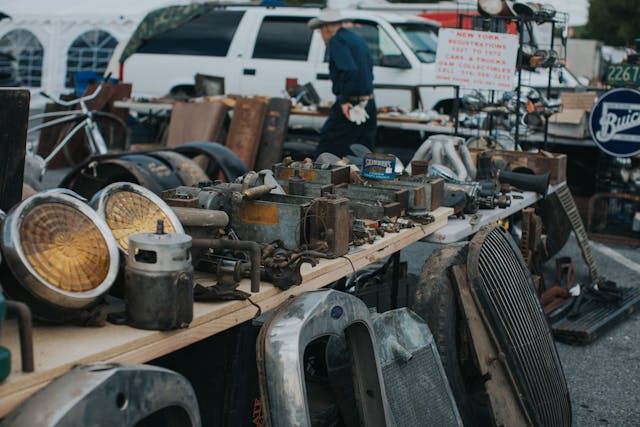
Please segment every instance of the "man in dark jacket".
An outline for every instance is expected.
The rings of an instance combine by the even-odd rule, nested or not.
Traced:
[[[343,156],[349,153],[349,146],[353,144],[363,144],[374,150],[376,135],[376,106],[373,97],[373,63],[365,40],[342,26],[343,18],[338,10],[324,9],[317,17],[310,20],[308,25],[313,29],[319,29],[328,51],[330,76],[332,83],[332,91],[337,97],[330,110],[328,118],[321,131],[320,143],[316,151],[316,155],[325,152],[330,152],[338,156]]]

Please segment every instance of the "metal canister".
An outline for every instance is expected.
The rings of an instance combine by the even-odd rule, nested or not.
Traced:
[[[157,233],[141,233],[130,236],[128,260],[125,270],[125,296],[127,321],[130,326],[144,329],[165,330],[187,327],[193,317],[193,270],[190,251],[192,241],[191,236],[180,233],[164,233],[162,222],[159,221]]]

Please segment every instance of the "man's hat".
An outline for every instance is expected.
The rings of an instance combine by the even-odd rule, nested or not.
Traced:
[[[323,25],[328,24],[342,22],[344,19],[341,14],[339,10],[326,8],[321,11],[318,16],[309,20],[308,25],[311,29],[316,29]]]

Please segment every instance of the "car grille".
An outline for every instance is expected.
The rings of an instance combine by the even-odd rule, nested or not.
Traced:
[[[467,266],[471,287],[497,342],[506,359],[507,364],[526,409],[536,426],[571,426],[571,408],[567,385],[551,333],[538,299],[533,288],[530,275],[512,238],[502,227],[491,225],[478,232],[471,242]]]

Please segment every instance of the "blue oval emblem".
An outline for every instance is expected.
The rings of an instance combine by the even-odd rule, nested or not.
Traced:
[[[335,319],[339,319],[343,314],[343,308],[340,306],[334,306],[331,310],[331,317]]]
[[[613,156],[620,157],[630,157],[640,152],[640,92],[633,89],[621,88],[606,92],[598,101],[592,110],[590,120],[590,129],[593,140],[600,149]]]

